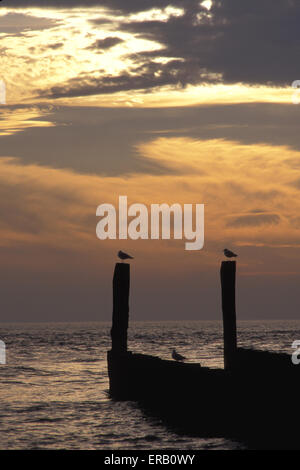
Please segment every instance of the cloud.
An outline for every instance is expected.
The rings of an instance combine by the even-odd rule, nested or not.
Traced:
[[[223,245],[260,243],[266,246],[299,244],[298,227],[291,225],[290,220],[297,221],[300,205],[295,197],[297,190],[285,185],[286,177],[292,170],[287,167],[282,173],[282,181],[278,179],[279,156],[296,156],[296,152],[259,145],[243,146],[230,141],[218,140],[202,141],[189,138],[155,138],[135,146],[139,159],[156,161],[165,167],[165,174],[153,174],[133,172],[126,175],[103,175],[83,174],[70,170],[53,168],[49,165],[25,164],[22,160],[14,158],[0,158],[0,247],[15,247],[17,251],[23,247],[30,247],[30,253],[44,248],[46,253],[53,249],[68,252],[83,256],[85,252],[96,254],[101,246],[95,236],[96,219],[95,215],[96,207],[103,202],[117,205],[119,195],[126,194],[130,204],[134,202],[145,203],[148,207],[153,203],[205,203],[206,241],[208,245],[203,263],[204,271],[211,262],[211,247],[218,249]],[[167,252],[163,242],[156,242],[155,255],[158,265],[161,254],[176,253],[174,264],[184,253],[182,241],[169,243]],[[152,244],[134,244],[134,252],[143,253],[143,257],[150,255]],[[108,255],[118,242],[108,241],[103,247]],[[260,191],[279,191],[272,199],[264,198]],[[198,268],[197,259],[191,259],[188,269]],[[232,184],[235,180],[239,182],[242,191]],[[174,261],[167,260],[168,270]],[[260,165],[254,165],[258,158],[262,159]],[[268,161],[267,168],[263,161]],[[257,230],[260,226],[259,237]]]
[[[190,3],[182,16],[170,18],[168,22],[153,21],[129,22],[121,25],[122,29],[137,34],[141,37],[155,40],[164,45],[164,50],[153,53],[157,56],[182,57],[185,61],[182,65],[183,70],[189,71],[191,67],[196,72],[204,68],[210,73],[222,76],[222,80],[226,83],[242,82],[252,84],[271,83],[275,85],[291,84],[291,77],[298,77],[298,66],[293,58],[297,53],[297,25],[300,19],[300,6],[297,2],[278,0],[275,5],[269,0],[254,0],[242,3],[237,0],[213,1],[212,9],[208,12],[200,5]],[[203,81],[199,75],[198,82]]]
[[[53,49],[55,50],[60,48],[63,47],[64,43],[62,42],[58,42],[56,43],[48,44],[46,48],[45,49],[48,47],[48,48]]]
[[[165,165],[168,169],[163,175],[132,172],[126,175],[109,176],[86,174],[35,164],[26,164],[20,159],[0,158],[0,234],[1,272],[4,294],[2,301],[6,318],[22,318],[24,311],[16,300],[35,299],[29,314],[31,319],[53,319],[54,314],[67,319],[81,318],[83,310],[88,318],[99,312],[99,297],[102,305],[110,306],[110,289],[112,264],[118,249],[123,248],[135,255],[134,275],[137,288],[131,311],[143,312],[143,318],[152,318],[153,305],[142,306],[149,292],[145,291],[146,280],[151,282],[151,290],[159,293],[159,301],[165,304],[173,317],[182,315],[182,292],[191,293],[189,313],[196,318],[199,314],[196,300],[203,291],[201,298],[208,302],[207,292],[214,292],[215,275],[222,248],[240,245],[239,254],[242,261],[239,265],[240,272],[278,272],[278,259],[282,260],[279,267],[285,272],[299,272],[299,231],[288,222],[299,215],[300,204],[296,189],[285,184],[295,170],[286,165],[281,166],[281,160],[299,157],[299,153],[288,148],[259,145],[243,145],[219,139],[206,141],[189,138],[160,137],[136,143],[136,153],[140,159],[151,159]],[[195,256],[185,251],[183,241],[138,241],[124,240],[121,248],[119,239],[102,242],[96,239],[95,228],[98,220],[95,214],[97,205],[107,202],[116,205],[120,194],[127,194],[129,204],[137,202],[149,205],[153,203],[205,203],[205,249]],[[250,225],[227,226],[226,221],[243,216],[252,217]],[[256,193],[273,190],[281,193],[271,199],[254,198]],[[258,226],[253,223],[253,217],[266,220],[269,215],[269,222]],[[245,190],[237,195],[237,188],[228,183],[236,181]],[[210,303],[209,314],[216,311],[214,305]],[[59,312],[54,308],[58,298],[60,307]],[[214,300],[216,295],[208,295]],[[272,247],[276,247],[276,256]],[[134,304],[137,299],[140,305]]]
[[[163,8],[170,4],[173,4],[182,6],[182,0],[170,0],[170,2],[166,2],[166,0],[125,0],[127,1],[119,0],[1,0],[4,7],[11,8],[25,8],[29,7],[48,8],[86,8],[103,7],[110,9],[122,11],[127,13],[131,13],[149,10],[153,8]],[[187,5],[190,3],[198,3],[194,0],[185,0]]]
[[[298,216],[296,217],[294,217],[290,219],[290,222],[293,227],[297,229],[300,229],[300,217]]]
[[[289,86],[298,76],[298,65],[295,59],[298,54],[298,25],[300,21],[300,3],[295,1],[278,0],[275,5],[269,0],[254,0],[242,3],[238,0],[215,0],[209,11],[198,2],[191,0],[185,2],[183,14],[170,16],[167,20],[138,20],[125,17],[117,22],[116,32],[121,30],[132,34],[136,37],[152,41],[161,45],[162,49],[136,52],[128,55],[134,64],[124,73],[97,78],[88,77],[66,81],[63,85],[51,88],[50,96],[54,98],[113,93],[126,90],[145,90],[168,85],[185,87],[189,84],[226,83],[266,84],[276,86]],[[153,2],[141,1],[123,2],[122,1],[98,2],[102,6],[120,11],[124,14],[131,12],[145,11],[149,8],[164,8],[167,4],[161,1]],[[182,2],[173,1],[169,5],[182,7]],[[91,6],[93,2],[80,5]],[[165,57],[166,62],[158,61]]]
[[[95,25],[102,25],[109,24],[113,22],[112,20],[105,17],[100,17],[95,19],[96,18],[90,19],[88,20],[90,24]]]
[[[262,186],[270,190],[279,185],[274,179],[278,164],[278,150],[265,146],[242,146],[235,143],[215,140],[203,141],[187,138],[171,138],[160,138],[137,144],[136,149],[140,159],[151,159],[165,165],[166,174],[133,173],[123,176],[84,175],[73,171],[32,164],[24,165],[20,159],[12,158],[0,158],[0,182],[1,189],[0,206],[1,222],[0,226],[1,244],[13,245],[25,240],[29,243],[47,244],[67,247],[73,245],[75,250],[80,249],[80,240],[86,239],[86,243],[93,245],[94,237],[95,210],[98,204],[105,202],[116,204],[119,194],[127,194],[130,202],[140,202],[145,204],[177,201],[207,204],[206,215],[207,237],[212,241],[218,239],[221,233],[226,239],[226,231],[235,228],[235,237],[241,242],[245,236],[238,229],[245,227],[252,229],[247,235],[255,233],[255,226],[280,224],[281,219],[280,215],[270,211],[268,207],[261,213],[256,213],[263,198],[254,196]],[[290,202],[294,197],[287,187],[277,198],[289,217],[296,217],[298,206],[290,207]],[[263,155],[269,160],[268,171],[253,165],[258,155]],[[238,175],[241,186],[247,190],[236,198],[236,188],[228,184],[229,179],[237,179]],[[223,224],[229,214],[241,212],[243,206],[244,214],[231,217],[226,229]],[[270,201],[264,199],[264,205],[271,207],[276,199]],[[270,235],[267,228],[264,236],[267,240]],[[253,190],[253,197],[249,198],[247,193]]]
[[[217,140],[235,141],[245,145],[256,145],[264,143],[277,149],[282,172],[288,169],[287,183],[291,186],[290,181],[294,182],[300,169],[298,152],[286,151],[287,146],[299,151],[300,147],[298,135],[298,107],[293,105],[266,104],[240,105],[148,108],[63,106],[54,106],[24,107],[4,106],[0,110],[1,133],[6,135],[1,137],[0,156],[9,156],[21,157],[24,162],[63,168],[70,168],[81,173],[93,173],[111,175],[147,171],[152,174],[165,174],[166,170],[158,159],[145,161],[137,157],[136,145],[140,142],[146,142],[158,137],[184,137],[194,139],[198,141]],[[246,196],[252,199],[259,196],[263,199],[273,199],[278,197],[281,188],[270,189],[261,187],[258,195],[248,188]],[[238,179],[233,183],[228,183],[236,192],[237,196],[245,192]],[[254,164],[259,166],[261,162],[259,158]]]
[[[28,14],[10,12],[0,17],[0,33],[11,34],[20,34],[24,32],[31,31],[39,31],[51,28],[59,23],[59,21],[54,19],[38,17]]]
[[[300,178],[296,180],[291,182],[291,185],[298,189],[299,191],[300,189]]]
[[[111,48],[118,44],[122,43],[124,41],[120,38],[111,36],[104,39],[99,39],[94,42],[91,46],[87,47],[87,49],[93,49],[98,50],[98,49],[102,50],[106,50]]]
[[[49,114],[51,108],[47,105],[33,106],[24,105],[14,106],[1,106],[0,113],[0,132],[1,140],[4,144],[5,139],[19,132],[24,131],[24,129],[30,129],[30,133],[35,128],[54,127],[54,123],[43,118]]]
[[[77,77],[70,80],[65,84],[52,87],[48,90],[36,90],[40,97],[49,98],[59,98],[84,96],[88,96],[98,94],[110,94],[122,91],[139,90],[145,90],[172,84],[173,85],[183,87],[190,83],[198,81],[194,79],[194,74],[192,69],[189,70],[188,74],[182,70],[182,64],[180,60],[172,60],[162,67],[160,64],[151,61],[140,66],[133,68],[128,72],[124,72],[116,76],[111,75],[100,78],[88,77]],[[207,82],[212,81],[212,79],[206,70],[198,71],[197,78],[201,72],[203,80]]]
[[[239,227],[237,228],[246,227],[258,227],[264,225],[270,225],[279,224],[280,220],[280,216],[277,214],[273,214],[264,213],[255,215],[253,214],[248,214],[235,217],[231,218],[227,225],[229,227]]]
[[[65,55],[50,61],[53,69],[65,71],[59,77],[52,73],[43,81],[29,81],[28,87],[36,86],[35,93],[44,98],[70,98],[110,94],[140,90],[144,92],[154,91],[167,86],[180,90],[192,86],[218,83],[275,86],[290,86],[292,81],[298,78],[297,50],[298,24],[300,20],[300,4],[291,0],[278,0],[275,7],[267,0],[245,2],[242,7],[238,0],[215,0],[209,11],[196,0],[176,1],[123,1],[116,0],[106,1],[52,2],[12,0],[8,5],[16,10],[6,15],[4,28],[15,28],[12,19],[19,17],[17,28],[46,28],[51,26],[53,19],[33,18],[31,14],[17,13],[17,6],[25,5],[57,8],[62,6],[66,10],[57,14],[57,21],[65,20],[65,29],[57,30],[54,42],[49,36],[46,40],[52,49],[52,44],[67,43],[73,39],[65,31],[76,31],[70,13],[71,7],[80,6],[82,10],[82,26],[89,25],[91,37],[95,38],[99,24],[109,23],[110,38],[99,40],[89,46],[82,36],[76,42],[77,54],[70,58]],[[98,64],[96,53],[121,43],[123,41],[112,72],[110,67]],[[95,18],[95,10],[88,9],[99,6],[99,18]],[[172,8],[180,9],[180,14],[172,14]],[[40,61],[36,60],[35,68],[39,68]],[[36,37],[34,43],[42,40]],[[82,28],[75,33],[79,36]],[[30,57],[31,62],[38,58]],[[31,71],[25,62],[26,70]],[[26,47],[25,42],[20,47]]]

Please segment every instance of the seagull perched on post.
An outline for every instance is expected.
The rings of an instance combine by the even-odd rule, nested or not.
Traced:
[[[225,256],[228,258],[230,258],[237,257],[238,255],[229,250],[225,248],[223,251]]]
[[[118,254],[118,256],[122,261],[128,259],[134,259],[133,257],[122,251],[119,251]]]
[[[186,358],[178,353],[177,353],[175,349],[173,349],[172,354],[172,358],[177,361],[184,361]]]

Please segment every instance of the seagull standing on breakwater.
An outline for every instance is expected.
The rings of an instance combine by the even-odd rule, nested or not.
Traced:
[[[172,358],[177,361],[184,361],[186,358],[178,353],[177,353],[175,349],[173,349],[172,354]]]
[[[134,259],[133,257],[126,253],[122,251],[120,251],[118,252],[118,256],[122,261],[122,262],[127,259]]]
[[[228,258],[230,258],[237,257],[238,255],[229,250],[225,248],[223,251],[225,256]]]

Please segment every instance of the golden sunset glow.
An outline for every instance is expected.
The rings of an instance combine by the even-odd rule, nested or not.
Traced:
[[[0,421],[2,450],[96,450],[102,464],[133,467],[143,463],[150,465],[199,464],[202,450],[294,450],[300,448],[299,440],[290,421],[298,419],[291,396],[299,384],[300,360],[300,150],[299,129],[300,95],[299,46],[300,0],[21,0],[0,0]]]
[[[7,8],[8,3],[0,8],[1,77],[6,87],[6,104],[0,106],[0,172],[1,194],[0,247],[4,264],[22,273],[33,272],[52,277],[49,285],[56,286],[56,275],[64,287],[76,271],[75,266],[85,266],[85,282],[98,275],[104,283],[120,242],[112,240],[102,242],[96,238],[96,207],[103,203],[118,204],[118,195],[127,195],[129,204],[188,203],[205,205],[205,248],[195,255],[184,250],[184,240],[127,240],[123,248],[134,253],[139,274],[162,283],[165,278],[186,290],[190,277],[207,279],[207,290],[213,285],[224,245],[240,251],[239,269],[243,279],[289,278],[299,276],[300,218],[300,148],[298,142],[298,92],[288,82],[300,78],[289,72],[286,80],[283,69],[269,70],[262,60],[252,67],[255,54],[243,49],[236,40],[235,19],[228,29],[219,6],[210,1],[204,1],[191,13],[183,6],[173,5],[145,10],[128,5],[124,8],[84,7],[36,8]]]
[[[76,9],[71,12],[67,10],[21,9],[16,13],[8,8],[1,8],[0,18],[17,16],[11,19],[12,23],[19,22],[24,30],[21,36],[0,34],[2,46],[5,51],[2,58],[2,75],[5,80],[10,103],[16,104],[40,101],[40,92],[44,93],[43,101],[51,101],[51,96],[47,96],[46,90],[56,89],[61,83],[76,79],[82,76],[82,83],[88,77],[89,81],[103,77],[109,77],[132,69],[131,75],[136,76],[134,60],[134,56],[141,52],[158,51],[164,47],[158,42],[144,39],[134,34],[116,30],[119,23],[139,22],[145,20],[163,22],[173,16],[182,16],[183,10],[168,7],[163,10],[152,10],[127,17],[113,15],[105,9],[89,10]],[[95,93],[86,95],[85,92],[71,98],[59,98],[58,103],[65,104],[108,106],[188,106],[202,104],[257,102],[292,103],[293,90],[289,87],[250,86],[240,83],[231,85],[221,84],[209,85],[209,73],[206,81],[204,76],[204,85],[172,86],[160,86],[150,94],[143,88],[102,95]],[[95,47],[96,43],[115,36],[121,41],[113,47],[101,51]],[[164,63],[181,58],[158,56],[155,61]],[[42,29],[33,30],[40,20]],[[94,23],[101,18],[101,28]]]
[[[24,108],[16,109],[9,109],[5,110],[1,113],[1,117],[0,136],[10,135],[27,128],[31,129],[35,127],[54,127],[54,123],[42,119],[42,116],[48,113],[50,108],[48,106],[46,111],[35,107],[28,108]]]
[[[1,158],[1,179],[7,190],[2,205],[9,199],[12,214],[20,213],[20,197],[22,201],[21,222],[2,219],[1,246],[16,246],[20,243],[30,245],[54,246],[77,252],[89,252],[91,257],[99,251],[103,252],[100,241],[95,238],[94,229],[96,220],[94,216],[97,205],[104,202],[118,205],[117,194],[127,194],[129,203],[137,202],[147,204],[166,202],[172,204],[179,200],[183,203],[205,203],[205,238],[211,247],[220,249],[225,242],[242,246],[262,246],[285,249],[299,246],[300,212],[299,192],[300,168],[293,163],[299,161],[300,153],[285,147],[275,147],[264,145],[241,145],[225,140],[200,141],[184,138],[158,138],[137,147],[140,157],[157,161],[165,167],[168,174],[161,175],[131,174],[125,177],[102,177],[94,175],[81,175],[73,172],[31,165],[23,166],[19,160]],[[165,241],[139,242],[127,241],[144,258],[155,243],[155,255],[151,254],[152,261],[158,262],[165,250]],[[176,257],[184,257],[183,242],[176,241],[168,250],[176,251]],[[243,270],[252,265],[251,259],[244,256],[241,266]],[[116,242],[105,241],[105,251],[115,250]],[[215,264],[213,251],[205,254],[207,262]],[[281,176],[279,181],[277,177],[279,171]],[[192,264],[198,262],[190,260]]]

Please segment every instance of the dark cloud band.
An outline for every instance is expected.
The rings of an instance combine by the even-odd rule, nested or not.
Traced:
[[[104,7],[109,9],[120,10],[127,12],[145,11],[154,8],[164,8],[171,4],[182,7],[182,0],[174,0],[170,1],[166,0],[2,0],[3,6],[10,8],[23,8],[30,7],[51,8],[55,8],[98,7]],[[185,4],[194,3],[198,3],[194,0],[185,0]]]

